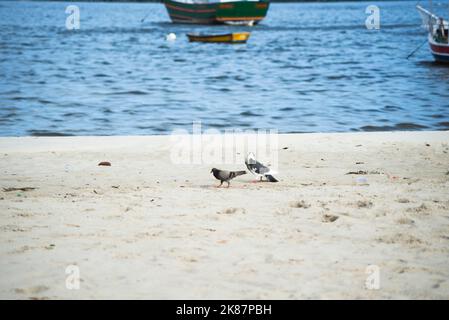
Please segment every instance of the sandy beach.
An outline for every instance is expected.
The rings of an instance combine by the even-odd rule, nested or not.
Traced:
[[[247,174],[232,180],[230,188],[216,188],[217,182],[210,173],[211,164],[173,164],[170,158],[170,136],[96,137],[36,137],[0,138],[0,298],[5,299],[231,299],[432,299],[449,299],[449,131],[433,132],[406,132],[279,135],[279,183],[257,182],[254,176]],[[80,288],[67,288],[68,266],[79,267]],[[378,270],[378,287],[368,287],[366,281],[372,274],[370,270]],[[216,165],[223,169],[246,169],[243,164]],[[109,161],[112,166],[97,166],[100,161]]]

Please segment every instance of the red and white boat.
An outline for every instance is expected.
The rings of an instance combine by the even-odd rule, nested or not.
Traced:
[[[417,8],[420,14],[423,21],[423,25],[428,31],[428,40],[432,55],[433,55],[436,61],[440,62],[449,63],[449,26],[448,21],[442,18],[437,16],[424,8],[418,5],[417,4]]]

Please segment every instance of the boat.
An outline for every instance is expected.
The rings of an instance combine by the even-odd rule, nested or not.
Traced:
[[[432,55],[436,61],[445,63],[449,63],[449,22],[427,10],[419,5],[416,5],[417,9],[421,16],[423,22],[423,26],[428,30],[428,41]]]
[[[216,35],[211,35],[191,34],[187,34],[187,38],[188,37],[190,42],[196,42],[219,43],[246,43],[249,37],[250,37],[250,33],[248,32],[237,32],[233,33]]]
[[[173,23],[208,24],[216,24],[245,25],[252,26],[264,19],[269,8],[269,0],[163,0],[169,16]]]

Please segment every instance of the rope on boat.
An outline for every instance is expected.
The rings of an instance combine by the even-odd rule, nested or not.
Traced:
[[[428,41],[427,36],[425,40],[423,43],[422,43],[414,50],[405,58],[408,59],[416,52]]]

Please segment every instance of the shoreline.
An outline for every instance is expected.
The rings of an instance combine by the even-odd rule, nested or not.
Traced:
[[[33,148],[35,140],[39,140],[39,150],[48,151],[56,146],[64,150],[69,150],[75,143],[77,148],[85,148],[89,149],[96,145],[106,142],[111,144],[101,146],[107,149],[111,148],[130,147],[130,138],[133,146],[140,143],[148,141],[153,142],[169,138],[173,134],[151,134],[149,135],[135,135],[79,136],[0,136],[0,149],[8,148],[12,151],[22,150],[28,148]],[[394,139],[391,141],[406,142],[418,141],[423,142],[429,139],[435,139],[439,142],[445,142],[449,134],[449,130],[433,130],[431,131],[421,130],[419,131],[379,131],[373,132],[369,131],[351,132],[334,132],[290,133],[279,133],[278,135],[281,139],[293,137],[291,138],[307,139],[309,138],[328,139],[332,137],[350,137],[368,139],[372,142],[376,141],[378,137],[385,139]],[[213,136],[217,134],[206,134],[207,129],[200,132],[202,136]],[[252,134],[246,134],[244,130],[243,133],[236,133],[235,136],[247,136]],[[248,132],[258,132],[253,129]],[[269,130],[260,130],[268,133]],[[192,136],[191,132],[186,136]],[[220,135],[225,133],[220,131]],[[84,143],[79,146],[79,142]],[[22,143],[22,145],[17,144]]]
[[[211,164],[173,164],[170,160],[170,136],[46,137],[0,137],[0,273],[0,298],[7,299],[257,299],[449,299],[449,284],[449,131],[381,132],[279,134],[279,183],[254,183],[255,177],[247,174],[232,180],[230,188],[214,188],[218,183],[210,173]],[[71,290],[66,287],[68,266],[78,266],[80,274],[80,290]],[[379,289],[365,287],[372,270],[379,270]],[[244,163],[216,165],[224,169],[244,169]],[[100,161],[111,161],[111,167],[98,167]],[[20,190],[10,188],[36,188]]]

